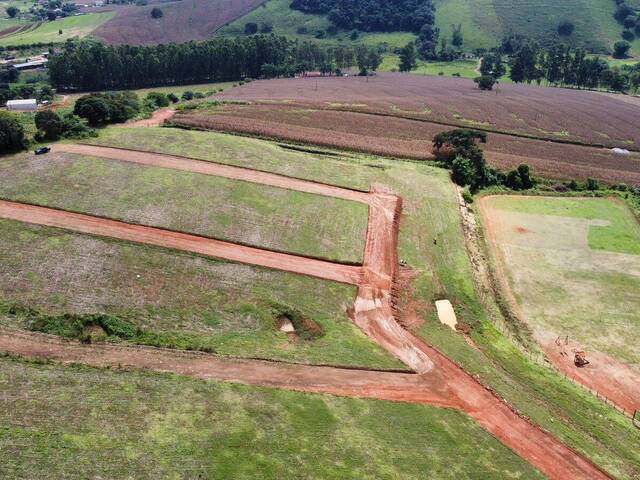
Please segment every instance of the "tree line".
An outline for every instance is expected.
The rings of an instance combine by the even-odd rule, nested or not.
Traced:
[[[293,41],[281,36],[269,35],[256,35],[251,37],[219,38],[198,42],[150,46],[110,46],[91,40],[68,42],[61,51],[50,56],[48,66],[51,83],[59,90],[108,90],[131,89],[155,86],[227,81],[283,75],[293,75],[297,73],[314,70],[332,73],[357,65],[364,74],[378,68],[382,58],[375,48],[362,46],[354,48],[348,46],[322,47],[314,43]]]
[[[306,13],[327,14],[329,20],[337,27],[348,29],[354,29],[362,31],[408,31],[417,32],[426,24],[433,24],[435,19],[434,14],[435,9],[431,0],[361,0],[357,1],[349,0],[294,0],[289,7]]]
[[[618,91],[637,91],[640,87],[640,65],[624,65],[620,67],[610,67],[606,60],[598,57],[590,57],[584,49],[573,49],[569,46],[559,45],[544,50],[535,42],[525,42],[512,54],[509,62],[510,68],[509,77],[515,82],[535,82],[539,84],[545,81],[548,85],[561,86],[574,86],[580,88],[603,88]],[[494,54],[484,58],[490,59],[495,66],[498,54]]]

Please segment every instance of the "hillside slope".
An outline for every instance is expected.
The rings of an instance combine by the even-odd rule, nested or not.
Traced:
[[[512,32],[535,38],[545,45],[560,38],[557,33],[558,23],[567,20],[575,25],[573,35],[561,39],[574,46],[582,46],[595,53],[605,53],[609,51],[613,43],[621,39],[622,26],[613,19],[616,3],[612,0],[566,0],[562,2],[547,0],[434,0],[436,8],[436,24],[440,29],[441,37],[451,38],[452,25],[462,24],[463,47],[466,51],[497,46],[504,35]],[[220,30],[221,34],[234,35],[243,34],[245,23],[254,22],[259,25],[268,24],[272,26],[274,33],[309,40],[314,39],[319,31],[326,32],[321,41],[346,43],[350,42],[349,31],[340,30],[334,35],[325,31],[331,25],[326,16],[306,14],[289,8],[290,0],[268,0],[263,6],[238,19]],[[392,48],[402,45],[416,36],[407,32],[391,33],[362,33],[358,40],[367,43],[387,42]],[[640,39],[632,42],[632,49],[636,54],[640,52]]]
[[[235,19],[248,13],[260,5],[265,0],[184,0],[167,3],[157,3],[144,7],[132,6],[118,9],[117,16],[96,30],[93,35],[109,43],[118,44],[147,45],[205,39],[213,35],[219,28]],[[151,11],[154,7],[160,8],[163,13],[162,18],[152,20]]]

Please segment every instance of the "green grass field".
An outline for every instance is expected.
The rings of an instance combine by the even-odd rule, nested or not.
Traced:
[[[442,33],[450,34],[452,24],[462,24],[462,31],[464,38],[464,47],[471,50],[475,48],[489,48],[498,45],[502,36],[511,31],[535,38],[543,42],[560,39],[555,31],[562,20],[570,20],[575,26],[573,36],[561,39],[574,46],[583,46],[594,52],[604,52],[610,50],[614,42],[620,39],[622,28],[613,17],[615,3],[602,2],[595,0],[571,0],[563,2],[550,2],[534,3],[517,0],[497,0],[493,1],[477,0],[437,0],[436,5],[436,22]],[[633,44],[633,51],[637,54],[640,44],[637,39]]]
[[[240,158],[207,148],[207,142],[221,135],[213,132],[182,131],[163,127],[155,130],[152,137],[149,130],[111,129],[103,132],[94,142],[181,154],[203,159],[245,166],[357,188],[366,188],[373,180],[388,185],[403,196],[404,204],[399,243],[399,257],[418,273],[413,283],[417,314],[426,322],[417,330],[420,335],[496,390],[518,409],[558,437],[597,462],[617,477],[631,479],[640,475],[640,454],[634,447],[640,440],[640,433],[628,419],[581,388],[559,376],[547,367],[529,361],[513,344],[497,331],[491,320],[499,315],[495,306],[488,305],[488,315],[476,291],[461,229],[457,200],[446,171],[417,162],[402,162],[363,155],[324,156],[284,150],[274,143],[238,136],[232,142],[245,152]],[[452,301],[459,319],[473,326],[471,337],[478,349],[471,347],[462,336],[439,323],[432,301],[446,297]],[[264,152],[278,151],[279,162]]]
[[[354,263],[362,262],[368,217],[366,204],[212,176],[152,167],[143,167],[132,163],[61,153],[38,157],[29,152],[0,159],[0,167],[4,173],[0,182],[0,197],[7,199],[107,217],[125,221],[193,233],[268,249]],[[209,142],[207,147],[217,150],[224,146],[223,142]],[[227,155],[240,155],[238,150]]]
[[[44,22],[40,24],[33,24],[31,29],[19,33],[10,35],[0,38],[0,46],[17,45],[25,45],[35,43],[61,43],[65,41],[69,38],[78,37],[84,37],[88,35],[99,26],[112,18],[116,12],[104,12],[63,18],[50,22]],[[62,34],[58,33],[62,29]]]
[[[3,478],[108,478],[112,480],[134,478],[280,479],[285,478],[326,479],[380,479],[423,478],[426,472],[433,479],[543,479],[542,475],[460,412],[426,406],[342,398],[195,380],[168,375],[34,364],[8,359],[0,359],[0,444],[2,448],[0,474]]]
[[[173,348],[212,351],[223,355],[266,358],[307,363],[321,363],[389,368],[402,368],[401,364],[368,339],[352,323],[344,311],[355,299],[355,287],[314,279],[309,277],[205,258],[158,248],[77,234],[62,230],[28,225],[20,222],[0,220],[3,241],[0,246],[0,324],[13,328],[30,329],[34,319],[32,313],[21,310],[16,314],[10,314],[12,306],[29,306],[49,315],[102,313],[114,316],[143,330],[132,342]],[[279,315],[294,313],[317,323],[324,332],[323,336],[310,340],[292,341],[276,327]]]
[[[548,198],[496,196],[486,200],[500,255],[509,273],[510,285],[526,318],[540,342],[548,342],[559,336],[568,335],[586,346],[609,354],[632,365],[640,366],[640,357],[635,340],[640,332],[640,316],[638,312],[640,285],[640,226],[627,206],[607,199]]]
[[[276,143],[238,136],[164,128],[150,129],[105,129],[93,142],[183,155],[362,189],[374,182],[385,184],[403,196],[404,202],[399,242],[399,256],[416,274],[413,284],[412,306],[425,323],[415,331],[494,389],[522,412],[619,478],[636,478],[640,473],[640,454],[635,447],[640,441],[640,433],[628,419],[584,390],[559,376],[547,367],[530,361],[508,340],[494,328],[492,321],[497,315],[496,308],[487,300],[488,314],[476,291],[461,229],[457,198],[446,171],[418,162],[403,162],[363,155],[306,153],[283,148]],[[222,327],[228,322],[230,343],[212,341],[210,345],[222,353],[251,351],[258,348],[261,356],[309,361],[322,358],[341,363],[392,366],[395,362],[379,352],[348,323],[343,309],[353,300],[353,289],[292,275],[235,266],[233,271],[224,262],[209,262],[218,268],[215,279],[207,281],[202,289],[212,294],[208,303],[198,300],[197,292],[184,301],[195,313],[192,327],[187,319],[174,323],[173,334],[206,330],[206,339],[215,336],[216,315],[222,315]],[[164,258],[134,265],[125,275],[112,275],[104,265],[106,273],[98,278],[111,279],[107,286],[88,287],[81,296],[96,304],[107,303],[93,292],[111,291],[122,282],[122,291],[129,292],[137,280],[134,273],[150,271],[152,284],[193,285],[193,270],[181,273],[176,282],[177,267]],[[273,329],[274,315],[267,310],[275,296],[276,303],[293,306],[322,325],[326,333],[321,339],[293,345]],[[32,252],[42,252],[33,261],[35,266],[52,257],[33,273],[21,267],[21,284],[26,292],[38,286],[28,301],[51,298],[46,292],[55,272],[56,259],[66,257],[56,253],[49,255],[25,234],[18,232],[22,236],[22,244],[33,245]],[[473,327],[470,337],[476,347],[471,346],[463,337],[438,323],[433,300],[450,298],[460,319]],[[255,333],[242,336],[243,317],[224,309],[233,294],[228,292],[250,292],[251,296],[241,299],[252,312],[250,323],[264,317],[264,335]],[[14,246],[19,240],[11,240],[6,265],[13,279],[17,270],[10,261],[15,257]],[[79,284],[84,272],[73,272],[76,277],[64,277],[56,283],[63,286]],[[203,305],[209,305],[214,327],[203,327]],[[165,302],[178,301],[180,295],[174,286],[160,299]],[[142,325],[163,332],[156,324],[172,321],[153,318]],[[479,477],[457,470],[441,474],[446,478],[449,473],[456,478]],[[64,265],[85,264],[86,259],[65,260]],[[400,311],[406,311],[406,294],[400,298]],[[104,257],[91,252],[90,265]],[[85,252],[88,247],[74,246],[69,252]],[[66,298],[73,300],[78,295],[71,287]],[[129,254],[129,261],[140,258],[141,253]],[[29,276],[45,278],[30,284]],[[179,312],[179,307],[168,306],[166,311]],[[19,326],[20,318],[12,318],[13,326]],[[180,319],[186,316],[178,312],[174,318]],[[456,462],[462,469],[467,462]],[[209,148],[213,141],[219,148]],[[433,472],[440,472],[435,462]]]

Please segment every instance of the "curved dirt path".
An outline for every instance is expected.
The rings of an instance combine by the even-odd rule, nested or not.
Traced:
[[[174,231],[122,222],[88,215],[69,212],[50,208],[0,200],[0,218],[16,220],[28,223],[66,229],[78,232],[196,253],[207,256],[296,273],[358,286],[364,282],[362,267],[341,264],[271,251]]]
[[[164,108],[153,112],[150,118],[114,125],[115,128],[133,127],[134,128],[144,128],[161,126],[164,122],[175,116],[176,110],[169,108]]]

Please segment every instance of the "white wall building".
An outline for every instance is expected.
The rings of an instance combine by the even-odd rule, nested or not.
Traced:
[[[37,110],[37,103],[36,99],[25,99],[23,100],[11,100],[7,101],[7,109],[11,111],[33,111]]]

